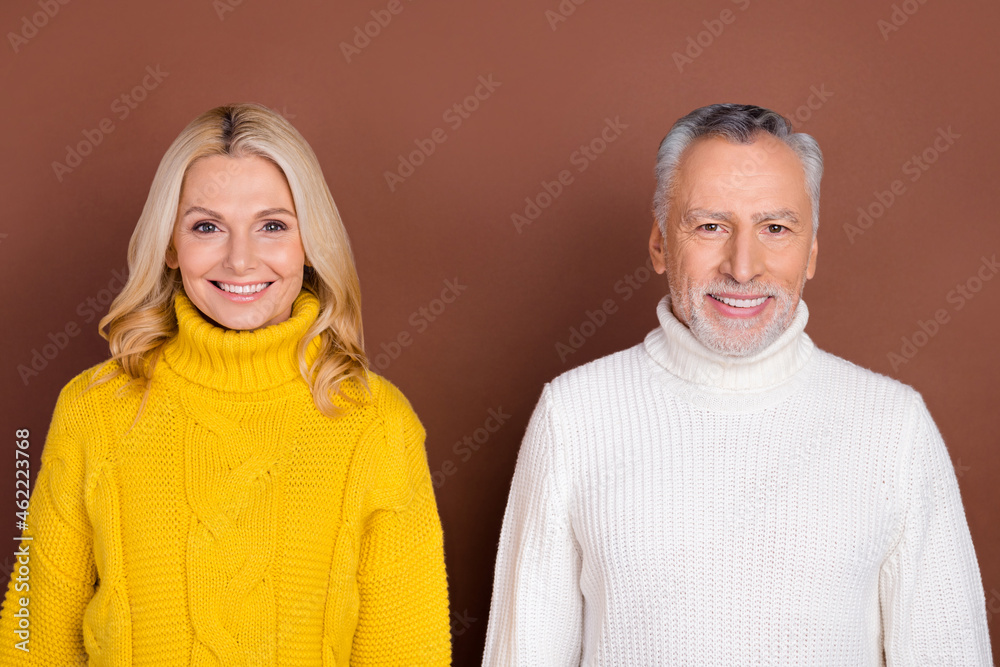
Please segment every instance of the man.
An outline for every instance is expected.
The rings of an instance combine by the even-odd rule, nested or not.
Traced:
[[[817,349],[803,330],[809,314],[800,294],[816,270],[819,190],[823,159],[815,141],[773,112],[754,106],[724,104],[701,108],[679,120],[661,144],[650,251],[656,271],[668,277],[669,293],[657,306],[659,323],[642,344],[574,369],[546,385],[528,428],[512,483],[497,560],[484,664],[553,667],[564,665],[814,665],[851,667],[885,665],[991,665],[981,580],[952,465],[938,430],[916,390]]]

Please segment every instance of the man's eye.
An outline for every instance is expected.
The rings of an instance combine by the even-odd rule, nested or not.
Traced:
[[[768,232],[772,234],[778,234],[782,232],[782,231],[786,229],[783,225],[775,224],[769,224],[768,227]]]
[[[719,224],[715,223],[707,223],[702,225],[702,227],[705,231],[712,232],[718,231]]]
[[[264,226],[264,231],[282,231],[286,229],[286,227],[283,222],[277,221],[268,221]]]
[[[192,227],[193,231],[207,233],[211,232],[216,231],[217,227],[213,223],[209,222],[198,222]]]

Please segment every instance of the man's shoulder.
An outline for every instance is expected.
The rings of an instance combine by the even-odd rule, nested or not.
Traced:
[[[816,348],[814,352],[816,356],[816,380],[819,386],[835,391],[839,394],[855,397],[859,401],[868,401],[879,399],[906,404],[922,401],[922,397],[916,389],[896,379],[880,373],[823,350]]]
[[[601,396],[607,396],[613,389],[621,387],[641,374],[644,353],[643,344],[639,343],[633,346],[596,359],[569,370],[557,376],[548,383],[553,397],[558,403],[558,399],[571,397],[575,401],[587,396],[592,396],[596,399]]]

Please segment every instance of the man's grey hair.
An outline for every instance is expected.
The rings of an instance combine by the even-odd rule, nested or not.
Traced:
[[[652,208],[662,234],[666,236],[666,222],[672,194],[673,178],[682,155],[687,147],[698,138],[719,136],[732,143],[748,145],[754,142],[761,133],[768,133],[789,146],[799,158],[804,169],[807,192],[811,202],[813,218],[813,235],[818,231],[820,188],[823,166],[822,153],[815,139],[807,134],[794,132],[791,121],[773,111],[758,106],[735,104],[715,104],[697,109],[678,120],[662,141],[658,150],[656,167],[657,187]],[[748,159],[746,176],[752,175],[758,166]]]

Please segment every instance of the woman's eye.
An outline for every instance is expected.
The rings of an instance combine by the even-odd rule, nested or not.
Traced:
[[[199,222],[194,225],[192,229],[197,232],[209,233],[214,231],[218,228],[213,223],[209,222]]]
[[[277,221],[268,221],[264,226],[264,231],[282,231],[286,229],[286,227],[283,222]]]

